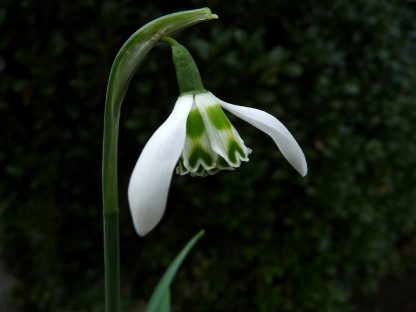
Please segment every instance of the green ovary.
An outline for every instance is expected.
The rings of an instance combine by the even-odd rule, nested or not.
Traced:
[[[189,114],[187,119],[186,130],[187,136],[194,139],[199,138],[203,135],[205,131],[205,127],[201,116],[198,110],[196,109],[192,109]]]
[[[216,104],[215,104],[207,107],[206,106],[206,111],[209,119],[217,130],[229,130],[233,127],[223,111],[220,105]]]
[[[194,146],[189,156],[188,162],[191,167],[195,167],[196,166],[199,159],[203,160],[203,161],[207,167],[212,166],[213,162],[213,160],[212,158],[201,146],[197,145],[198,146]]]
[[[227,154],[229,159],[232,163],[237,163],[237,153],[242,157],[240,158],[244,158],[246,157],[242,148],[235,140],[232,140],[229,142]]]

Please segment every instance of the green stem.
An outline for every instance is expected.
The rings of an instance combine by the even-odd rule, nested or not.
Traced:
[[[104,236],[105,266],[105,271],[106,311],[120,311],[120,272],[119,249],[119,211],[114,211],[109,213],[104,213]]]
[[[171,35],[175,32],[203,21],[218,18],[207,8],[201,9],[181,12],[164,16],[149,23],[142,27],[127,40],[116,56],[110,72],[106,95],[104,119],[103,150],[102,174],[103,208],[104,230],[104,255],[106,312],[120,312],[120,281],[118,211],[117,153],[120,113],[121,105],[132,77],[149,51],[157,44],[162,37]]]

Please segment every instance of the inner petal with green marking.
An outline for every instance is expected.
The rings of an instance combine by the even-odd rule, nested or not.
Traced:
[[[198,176],[205,176],[214,174],[221,170],[232,170],[240,165],[242,161],[248,161],[248,156],[252,151],[245,146],[243,141],[224,113],[221,107],[209,93],[202,93],[194,96],[194,101],[193,106],[187,118],[186,131],[186,139],[183,151],[175,172],[182,175],[189,173]]]
[[[212,150],[224,159],[229,166],[234,168],[239,167],[242,161],[249,161],[248,156],[251,152],[251,150],[245,146],[244,142],[223,111],[216,98],[209,93],[203,93],[195,95],[195,101],[205,126]]]
[[[215,168],[216,159],[218,157],[211,147],[202,118],[198,110],[194,104],[187,118],[186,131],[186,139],[183,151],[178,165],[176,169],[176,173],[183,175],[189,173],[196,175],[200,175],[199,172],[209,171]]]

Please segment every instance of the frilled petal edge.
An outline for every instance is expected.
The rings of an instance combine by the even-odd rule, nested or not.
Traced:
[[[238,117],[249,123],[255,127],[269,135],[274,141],[283,155],[288,161],[302,176],[306,175],[308,170],[306,160],[303,152],[296,140],[283,124],[275,117],[261,110],[242,106],[234,105],[223,101],[217,98],[218,101],[222,107]]]
[[[128,198],[134,225],[137,232],[140,236],[144,236],[156,226],[162,217],[164,212],[173,171],[178,161],[184,146],[186,134],[186,121],[193,102],[192,94],[179,97],[172,112],[168,118],[158,129],[152,136],[145,146],[136,164],[129,182],[128,193]]]

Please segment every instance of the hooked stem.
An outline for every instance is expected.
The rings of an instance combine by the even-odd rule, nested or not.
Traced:
[[[217,18],[216,14],[212,14],[209,8],[185,11],[164,16],[147,24],[134,33],[125,43],[116,56],[112,66],[109,78],[105,102],[103,144],[102,175],[103,213],[104,231],[103,229],[104,251],[105,294],[106,312],[120,312],[120,275],[119,240],[118,180],[117,175],[117,155],[119,124],[121,106],[130,81],[147,54],[159,41],[162,37],[171,35],[175,32],[200,22]]]

